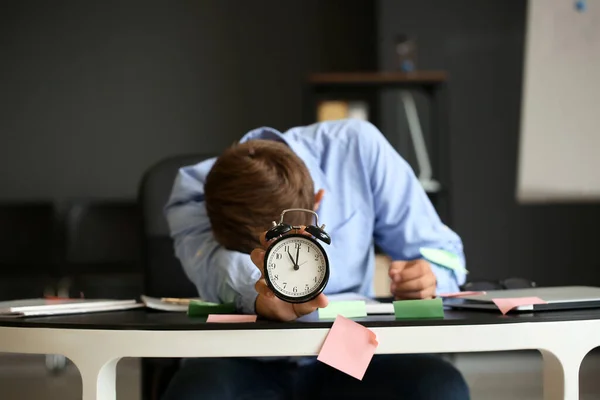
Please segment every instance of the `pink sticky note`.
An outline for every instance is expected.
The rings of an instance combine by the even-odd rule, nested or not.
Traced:
[[[497,298],[492,300],[500,310],[504,314],[517,307],[527,305],[542,304],[546,304],[547,302],[537,297],[522,297],[520,298]]]
[[[338,314],[332,326],[322,347],[317,359],[322,362],[347,374],[361,381],[378,345],[377,337],[374,332],[355,322]]]
[[[258,316],[254,315],[245,315],[239,314],[241,315],[231,314],[210,314],[207,318],[207,323],[229,323],[252,322],[256,322]]]
[[[487,293],[484,291],[462,291],[464,292],[445,293],[437,295],[439,297],[452,298],[456,298],[466,296],[480,295],[484,295]]]

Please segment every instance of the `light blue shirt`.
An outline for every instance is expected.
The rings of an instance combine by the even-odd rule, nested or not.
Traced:
[[[464,267],[465,261],[462,242],[458,235],[443,224],[410,166],[389,143],[378,129],[371,123],[357,120],[344,120],[319,123],[308,126],[294,128],[282,133],[266,126],[246,133],[241,142],[257,139],[277,140],[286,143],[305,163],[313,179],[315,190],[324,189],[325,194],[317,212],[320,224],[326,224],[325,228],[332,240],[331,245],[324,245],[330,261],[330,278],[324,292],[328,294],[354,292],[373,297],[373,282],[375,263],[374,242],[394,260],[410,260],[421,258],[420,247],[428,247],[441,249],[457,254]],[[257,294],[254,287],[261,274],[247,254],[225,249],[213,237],[204,202],[204,181],[216,159],[210,159],[195,165],[180,168],[170,198],[165,208],[166,216],[174,243],[176,253],[188,278],[195,284],[202,299],[214,302],[234,302],[241,312],[254,313]],[[465,274],[433,263],[432,267],[437,279],[437,292],[456,292],[465,281]]]

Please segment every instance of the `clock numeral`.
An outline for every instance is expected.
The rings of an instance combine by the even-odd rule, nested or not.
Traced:
[[[323,265],[319,265],[318,268],[318,272],[320,272],[320,273],[324,271],[324,267]]]
[[[316,254],[315,253],[314,261],[318,261],[319,260],[319,256]]]
[[[283,282],[283,288],[285,289],[287,285],[287,283],[285,282]]]
[[[273,277],[274,280],[278,280],[278,276],[276,273]]]
[[[288,252],[289,250],[289,245],[285,245],[284,248],[284,252]]]
[[[317,279],[319,279],[315,276],[313,279],[315,283],[317,283]]]
[[[309,285],[307,284],[305,284],[305,290],[309,290]]]
[[[307,253],[310,253],[310,246],[307,246]]]
[[[297,286],[294,286],[293,288],[293,292],[296,293],[298,291]]]
[[[301,243],[295,243],[295,248],[297,249],[301,249]]]
[[[275,255],[275,259],[280,260],[278,259],[282,259],[282,254],[280,253],[276,253]]]
[[[276,265],[275,263],[271,263],[270,265],[269,263],[269,268],[273,269],[277,266]]]

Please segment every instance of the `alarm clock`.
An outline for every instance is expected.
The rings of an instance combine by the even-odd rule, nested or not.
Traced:
[[[328,282],[330,270],[328,256],[319,241],[330,245],[331,239],[324,229],[326,225],[318,226],[318,216],[315,211],[304,209],[287,209],[282,212],[279,223],[273,222],[273,227],[266,232],[266,242],[272,241],[266,251],[264,259],[264,273],[266,282],[268,286],[278,298],[290,303],[301,303],[309,301],[318,296],[324,289]],[[297,232],[303,227],[290,225],[283,222],[285,214],[289,212],[307,212],[315,215],[315,225],[305,226],[304,231],[310,235]]]

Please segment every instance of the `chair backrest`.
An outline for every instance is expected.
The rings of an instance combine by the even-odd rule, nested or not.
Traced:
[[[54,274],[59,253],[60,243],[57,227],[54,203],[42,201],[38,202],[0,202],[0,274],[15,274],[24,275],[34,273]]]
[[[198,296],[197,290],[184,273],[181,264],[174,254],[173,242],[169,234],[169,229],[164,214],[164,208],[170,195],[175,178],[179,169],[184,166],[192,165],[212,157],[210,154],[193,154],[173,157],[160,161],[147,170],[143,177],[139,188],[138,199],[142,222],[142,263],[144,271],[144,294],[155,297],[193,297]]]
[[[128,273],[139,272],[140,266],[140,253],[139,218],[138,205],[133,201],[79,199],[70,202],[64,206],[65,265],[63,273],[73,274],[92,273]]]
[[[62,245],[55,213],[55,207],[52,201],[13,201],[0,201],[0,301],[9,300],[40,297],[51,292],[58,274],[58,267]]]

